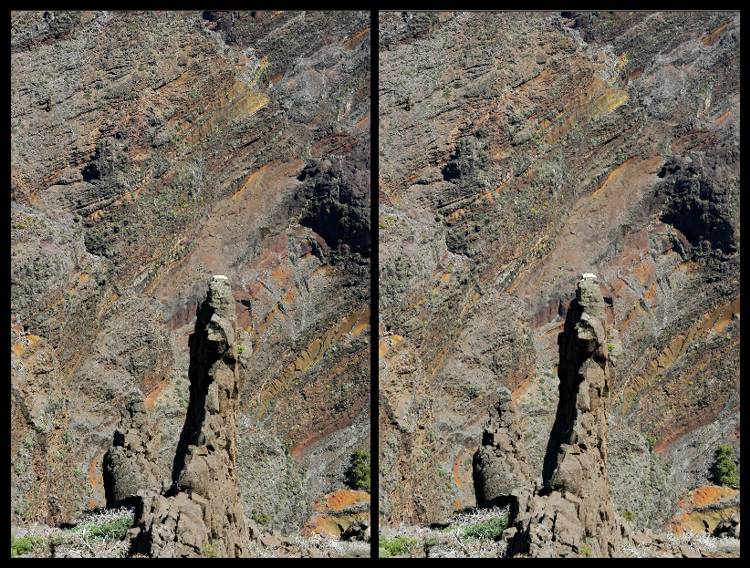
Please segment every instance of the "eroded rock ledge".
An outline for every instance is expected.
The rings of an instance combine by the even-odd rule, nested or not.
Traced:
[[[195,557],[209,554],[221,557],[242,557],[248,555],[248,532],[237,479],[237,438],[236,415],[239,392],[236,347],[236,327],[234,302],[228,280],[225,276],[214,276],[209,286],[207,298],[199,307],[195,329],[190,339],[190,399],[188,411],[175,458],[172,483],[162,491],[142,490],[138,492],[134,526],[130,532],[133,552],[153,557]]]

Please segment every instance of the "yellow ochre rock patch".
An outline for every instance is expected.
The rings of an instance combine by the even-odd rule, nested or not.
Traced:
[[[679,501],[678,505],[682,511],[675,516],[671,523],[671,528],[677,535],[687,531],[701,533],[705,531],[712,532],[721,521],[730,518],[739,510],[737,505],[730,505],[704,510],[706,507],[718,504],[725,500],[734,498],[739,494],[739,490],[727,487],[709,485],[696,488]]]
[[[340,537],[341,533],[350,525],[355,522],[369,520],[370,494],[365,491],[346,489],[340,489],[323,496],[313,504],[313,512],[302,531],[303,535],[320,534],[336,538]]]
[[[592,82],[582,89],[578,98],[568,109],[564,110],[558,118],[555,125],[550,128],[545,138],[546,142],[551,143],[559,139],[570,131],[576,123],[589,119],[594,119],[610,113],[627,102],[629,97],[626,90],[611,87],[604,81],[594,76]]]

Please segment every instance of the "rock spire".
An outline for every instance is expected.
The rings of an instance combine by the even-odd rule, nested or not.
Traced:
[[[135,525],[131,531],[132,551],[154,557],[190,557],[212,555],[223,557],[247,557],[248,533],[237,478],[237,435],[236,416],[239,392],[236,347],[236,329],[235,304],[227,276],[214,276],[210,284],[206,300],[199,306],[194,334],[190,337],[190,403],[174,462],[172,485],[162,492],[142,491],[136,510]]]

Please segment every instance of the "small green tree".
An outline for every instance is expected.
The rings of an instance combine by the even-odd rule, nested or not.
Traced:
[[[734,450],[730,445],[721,444],[716,448],[714,463],[711,469],[712,474],[715,482],[724,485],[735,487],[739,487],[739,472],[735,461],[736,459]]]
[[[352,453],[350,466],[346,474],[347,478],[347,482],[352,488],[361,490],[370,491],[371,485],[371,476],[370,453],[365,450],[356,450]]]

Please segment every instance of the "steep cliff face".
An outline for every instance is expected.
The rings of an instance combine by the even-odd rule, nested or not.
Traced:
[[[211,273],[230,277],[239,333],[237,353],[241,377],[238,466],[247,515],[266,519],[269,527],[294,529],[303,526],[315,500],[343,486],[351,451],[369,445],[369,309],[369,13],[354,12],[83,12],[20,12],[11,14],[11,324],[14,344],[12,457],[22,465],[11,472],[15,523],[71,521],[84,509],[105,505],[101,462],[129,400],[142,400],[147,418],[157,424],[157,479],[169,478],[189,398],[188,335]],[[75,481],[55,487],[50,470],[59,461]],[[250,484],[270,468],[279,472],[271,499],[268,484]],[[29,487],[38,487],[34,499],[23,498]]]
[[[471,456],[481,439],[486,413],[497,401],[497,388],[507,387],[525,420],[523,443],[532,473],[540,476],[557,406],[558,337],[580,273],[597,273],[612,330],[617,336],[611,355],[617,370],[610,385],[609,436],[609,481],[616,510],[631,517],[636,526],[664,527],[680,510],[677,503],[694,488],[711,484],[709,467],[719,443],[739,444],[739,14],[715,12],[469,13],[383,13],[381,20],[380,234],[381,508],[384,523],[436,521],[455,510],[474,505]]]

